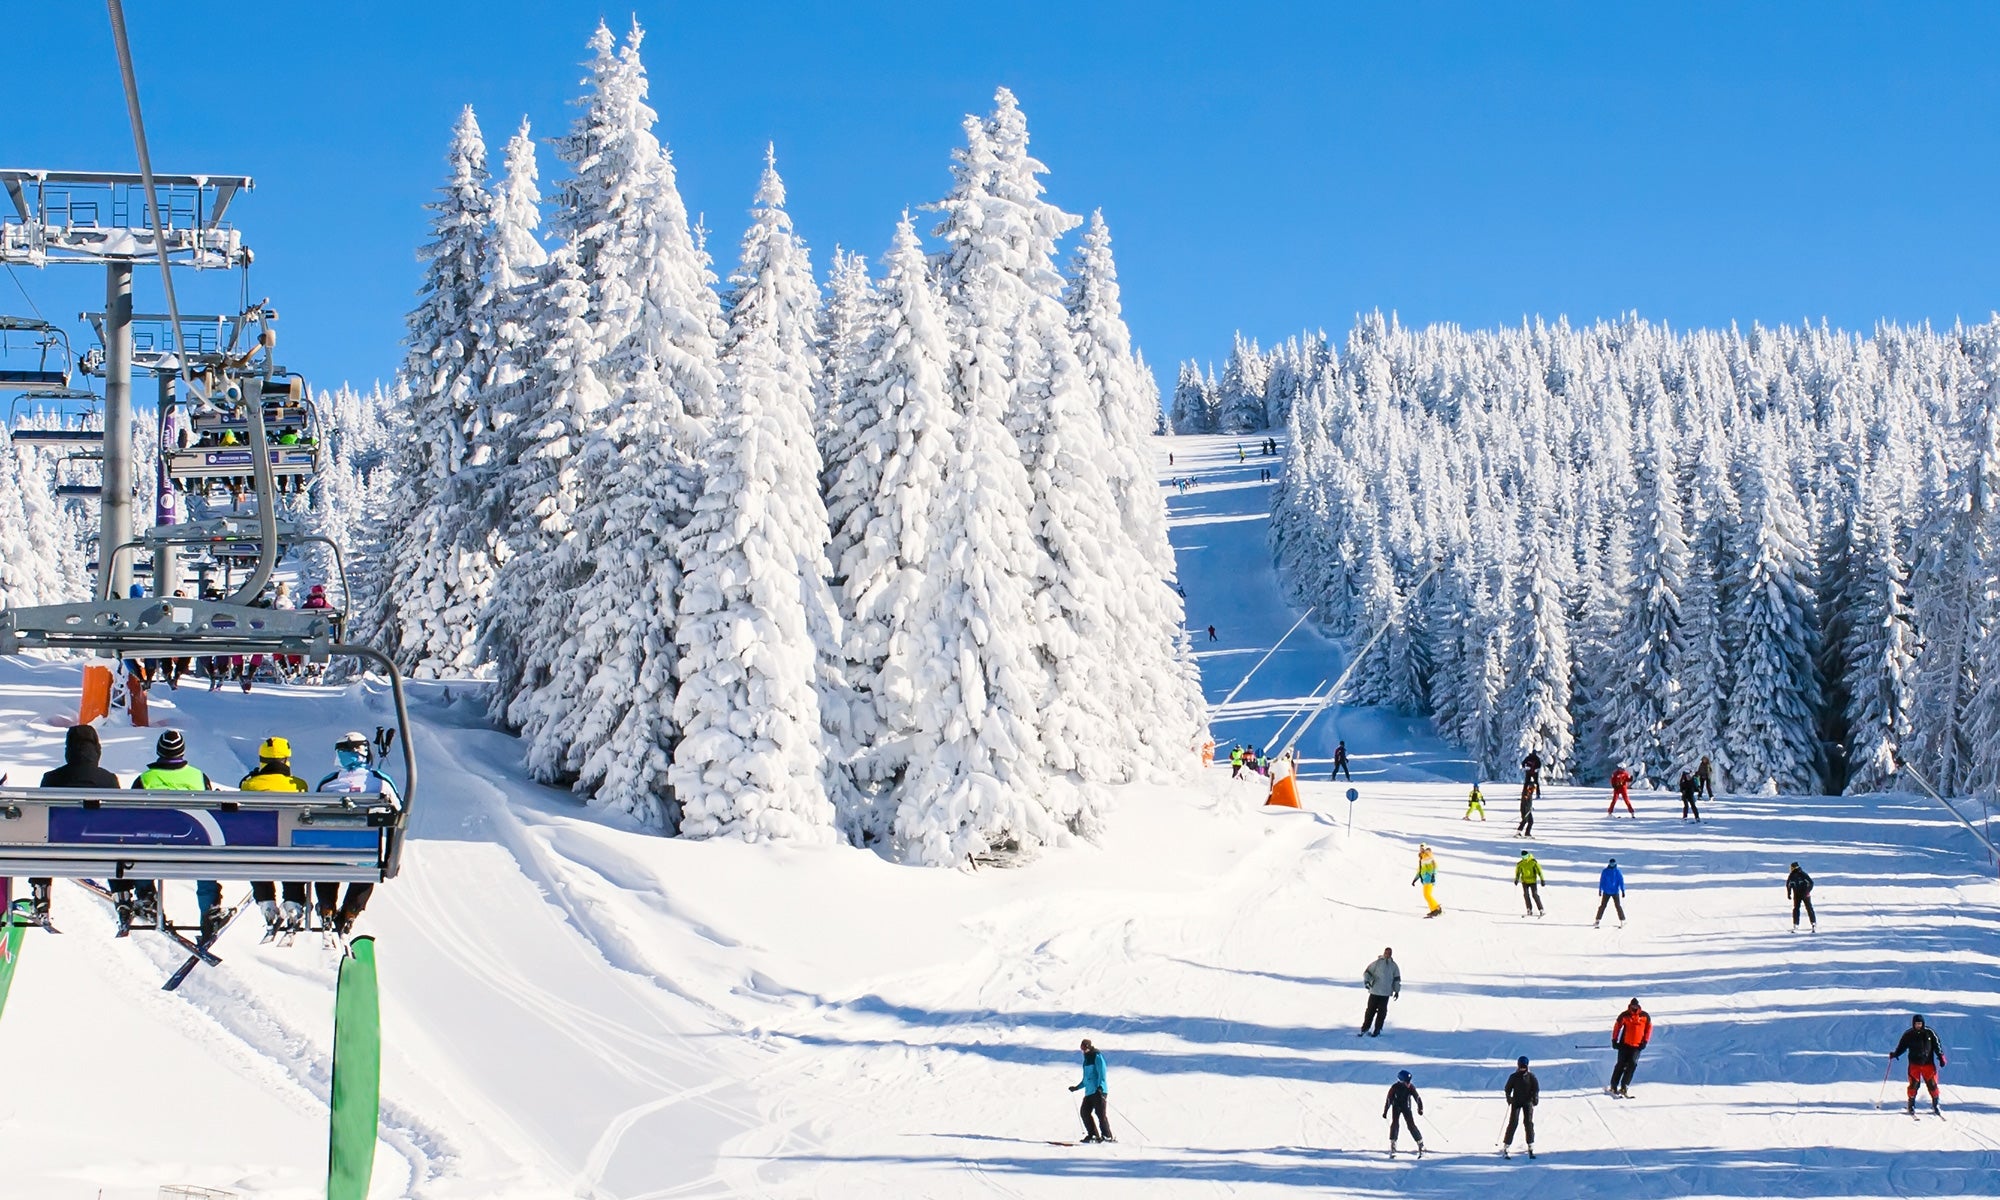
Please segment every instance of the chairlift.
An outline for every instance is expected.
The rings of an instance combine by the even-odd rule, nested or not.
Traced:
[[[69,389],[74,362],[65,331],[42,319],[0,315],[0,359],[6,358],[17,342],[34,346],[38,352],[37,365],[30,367],[0,361],[0,389]],[[58,365],[51,365],[52,353]]]
[[[222,489],[239,496],[250,473],[253,451],[248,447],[250,401],[224,406],[196,402],[175,404],[176,411],[163,414],[162,428],[174,432],[161,438],[166,475],[183,494],[207,497]],[[325,435],[323,418],[299,376],[289,375],[261,381],[256,405],[267,434],[267,452],[273,476],[295,492],[303,492],[322,469]]]

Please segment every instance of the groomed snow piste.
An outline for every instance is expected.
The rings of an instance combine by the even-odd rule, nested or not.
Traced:
[[[1536,812],[1549,916],[1524,919],[1511,877],[1516,786],[1488,781],[1488,822],[1462,822],[1468,767],[1415,721],[1334,709],[1306,737],[1305,811],[1262,810],[1262,788],[1214,768],[1185,789],[1124,789],[1103,842],[1059,851],[1026,868],[966,873],[892,866],[864,852],[660,840],[524,780],[516,741],[484,728],[480,701],[463,685],[420,685],[415,697],[423,781],[403,876],[380,890],[363,923],[379,940],[387,1050],[376,1196],[439,1198],[822,1196],[1480,1195],[1533,1183],[1537,1198],[2000,1195],[2000,888],[1988,850],[1948,811],[1924,797],[1718,798],[1693,827],[1668,795],[1639,794],[1637,819],[1606,817],[1602,791],[1549,788]],[[161,1184],[196,1184],[269,1200],[322,1195],[334,953],[304,939],[288,950],[259,946],[255,921],[240,922],[178,994],[157,990],[178,957],[144,934],[113,941],[110,911],[71,884],[56,885],[57,937],[31,932],[0,1031],[2,1196],[152,1198]],[[1212,702],[1293,622],[1271,578],[1255,435],[1239,465],[1234,437],[1160,441],[1162,477],[1196,480],[1171,496],[1175,543]],[[156,695],[155,722],[186,729],[193,762],[226,783],[249,768],[266,734],[289,735],[311,776],[340,732],[384,720],[378,691],[305,689]],[[20,782],[55,761],[77,686],[74,666],[0,662],[0,767]],[[1268,737],[1339,661],[1304,628],[1215,719],[1217,738]],[[1902,1116],[1900,1067],[1880,1111],[1886,1054],[1915,1011],[1926,1014],[1946,1045],[1945,1121]],[[1498,1159],[1502,1082],[1521,1053],[1541,1076],[1537,1162]],[[1106,1051],[1117,1146],[1074,1146],[1078,1039]],[[1611,1020],[1636,995],[1657,1023],[1628,1101],[1605,1098]],[[1429,1158],[1387,1160],[1382,1095],[1400,1068],[1424,1091]],[[1381,1039],[1358,1039],[1362,968],[1391,944],[1406,980]],[[1627,875],[1629,924],[1591,928],[1596,872],[1614,855]],[[1820,933],[1792,933],[1782,879],[1795,858],[1817,878]],[[154,731],[106,727],[106,765],[128,776],[149,760]],[[1443,917],[1427,921],[1411,879],[1419,840],[1438,851]],[[1334,739],[1347,739],[1360,801],[1323,780]]]

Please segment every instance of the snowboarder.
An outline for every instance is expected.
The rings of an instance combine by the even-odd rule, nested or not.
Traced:
[[[1618,1054],[1607,1092],[1620,1098],[1629,1096],[1628,1088],[1635,1070],[1638,1057],[1650,1040],[1652,1020],[1634,997],[1614,1023],[1612,1044]]]
[[[1469,820],[1476,813],[1483,823],[1486,819],[1483,795],[1476,781],[1472,786],[1469,794],[1467,811],[1461,820]]]
[[[1398,1132],[1406,1124],[1417,1145],[1417,1153],[1420,1158],[1424,1151],[1423,1139],[1411,1112],[1412,1103],[1418,1115],[1424,1112],[1422,1099],[1408,1070],[1400,1070],[1396,1082],[1389,1087],[1382,1116],[1391,1120],[1390,1143],[1390,1155],[1395,1155]]]
[[[1338,742],[1333,757],[1333,766],[1329,778],[1329,782],[1336,779],[1344,772],[1348,781],[1352,781],[1351,770],[1348,756],[1343,739]]]
[[[1520,817],[1515,836],[1532,837],[1534,824],[1533,805],[1536,789],[1532,784],[1524,784],[1520,801]]]
[[[316,792],[385,796],[391,805],[400,808],[400,796],[392,779],[371,765],[371,742],[359,731],[349,731],[335,744],[336,760],[339,769],[323,778],[316,787]],[[347,934],[372,895],[373,884],[364,882],[350,883],[336,910],[335,902],[339,884],[321,882],[314,885],[317,906],[323,925],[335,929],[342,937]]]
[[[1615,907],[1620,927],[1624,924],[1626,918],[1622,905],[1622,898],[1625,894],[1625,886],[1622,873],[1618,868],[1615,859],[1611,859],[1600,876],[1600,901],[1593,927],[1599,927],[1607,905]]]
[[[1916,1099],[1920,1081],[1928,1090],[1933,1113],[1941,1116],[1936,1068],[1946,1064],[1946,1057],[1934,1032],[1927,1027],[1921,1014],[1912,1016],[1911,1026],[1904,1034],[1889,1057],[1892,1061],[1899,1058],[1907,1051],[1909,1055],[1906,1113],[1914,1116]]]
[[[1683,806],[1682,820],[1687,821],[1692,813],[1692,819],[1699,823],[1700,817],[1696,800],[1698,785],[1695,776],[1691,773],[1683,771],[1679,779],[1679,788]]]
[[[1433,854],[1427,845],[1420,845],[1417,872],[1412,881],[1413,887],[1421,882],[1423,897],[1428,908],[1427,917],[1435,917],[1443,911],[1434,896],[1434,888],[1436,880],[1436,864]]]
[[[185,741],[180,730],[168,729],[156,740],[156,759],[130,786],[135,790],[212,791],[219,789],[207,775],[187,762]],[[218,929],[223,915],[221,884],[214,880],[198,880],[196,887],[198,907],[201,914],[201,936],[205,939]],[[121,924],[129,924],[134,914],[130,907],[121,907]]]
[[[1517,863],[1514,880],[1522,887],[1526,912],[1538,917],[1545,915],[1539,893],[1539,887],[1545,876],[1539,863],[1529,850],[1524,849]]]
[[[1709,756],[1703,755],[1696,770],[1696,777],[1704,794],[1710,799],[1714,799],[1713,772],[1713,767]]]
[[[1084,1096],[1080,1108],[1080,1114],[1085,1130],[1084,1143],[1115,1142],[1108,1120],[1108,1086],[1104,1058],[1089,1039],[1083,1039],[1080,1047],[1083,1057],[1083,1074],[1080,1083],[1069,1088],[1071,1092],[1084,1091]]]
[[[238,786],[242,791],[301,793],[309,791],[306,781],[292,774],[289,740],[273,734],[258,747],[259,765],[243,777]],[[307,895],[307,883],[290,881],[283,882],[283,908],[280,910],[278,884],[272,881],[253,881],[251,885],[253,898],[266,921],[267,937],[273,937],[283,929],[297,930],[303,928]]]
[[[1510,1112],[1503,1138],[1502,1157],[1510,1157],[1510,1146],[1518,1126],[1525,1131],[1528,1158],[1535,1158],[1533,1110],[1539,1101],[1539,1086],[1537,1078],[1529,1069],[1529,1060],[1525,1055],[1517,1059],[1517,1069],[1507,1080],[1503,1090]]]
[[[1621,764],[1615,769],[1610,778],[1611,788],[1611,799],[1607,809],[1607,815],[1615,815],[1615,807],[1622,800],[1628,811],[1628,815],[1636,816],[1630,798],[1629,789],[1633,775]]]
[[[1357,1035],[1379,1036],[1385,1019],[1390,999],[1400,997],[1400,969],[1394,961],[1392,948],[1386,946],[1382,955],[1364,970],[1363,981],[1369,993],[1362,1026]]]
[[[97,729],[91,724],[72,725],[66,733],[64,764],[43,774],[39,787],[46,788],[119,790],[123,785],[115,774],[101,767],[101,742]],[[48,877],[30,878],[34,918],[45,924],[50,916],[52,879]],[[149,881],[139,885],[147,906],[152,903],[154,885]],[[128,881],[112,881],[114,894],[122,893],[134,886]]]
[[[1810,896],[1814,886],[1812,878],[1802,868],[1799,862],[1793,861],[1786,882],[1786,893],[1792,904],[1792,918],[1794,930],[1798,929],[1801,905],[1810,923],[1811,931],[1816,932],[1816,916]]]

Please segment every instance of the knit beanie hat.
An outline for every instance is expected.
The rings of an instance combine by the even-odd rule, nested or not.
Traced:
[[[186,752],[185,742],[179,730],[169,729],[159,737],[156,743],[156,756],[163,761],[184,760]]]
[[[1522,1056],[1517,1059],[1517,1067],[1524,1069],[1528,1067],[1530,1061],[1527,1056]]]

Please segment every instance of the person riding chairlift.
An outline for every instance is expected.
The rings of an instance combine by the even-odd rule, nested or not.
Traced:
[[[401,797],[392,779],[371,764],[371,741],[358,731],[349,731],[334,745],[338,769],[321,780],[315,790],[321,793],[385,796],[397,808],[401,808]],[[344,899],[338,899],[339,884],[323,882],[314,885],[317,907],[323,925],[331,926],[344,936],[364,909],[372,893],[374,884],[362,882],[350,883]]]

